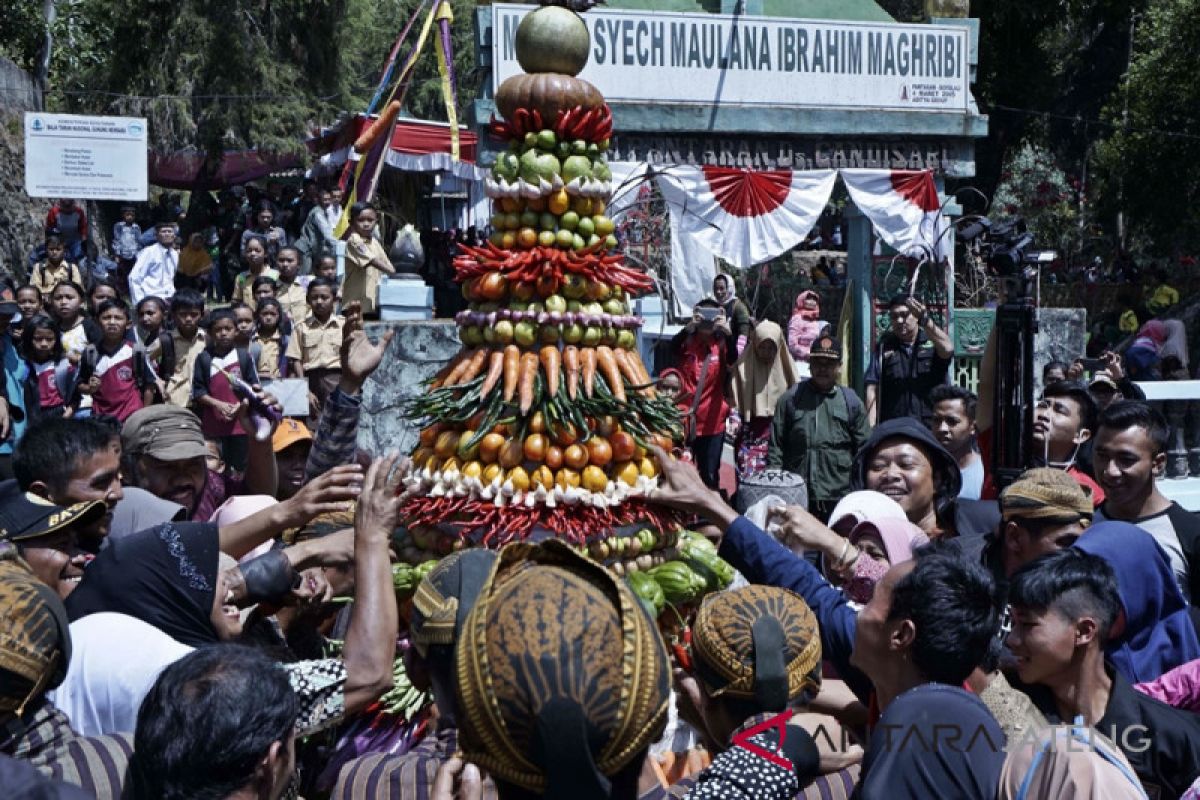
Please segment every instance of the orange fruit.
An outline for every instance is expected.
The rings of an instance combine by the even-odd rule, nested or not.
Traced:
[[[546,210],[555,215],[560,215],[566,212],[570,208],[571,202],[571,197],[564,188],[548,196],[546,203]],[[589,201],[588,209],[590,210],[591,206]]]
[[[545,461],[546,466],[553,470],[557,470],[562,466],[564,459],[563,450],[554,444],[546,448]]]
[[[459,434],[454,431],[444,431],[438,435],[434,448],[435,453],[440,457],[446,458],[454,455],[456,451],[459,439]]]
[[[519,230],[517,236],[517,243],[523,248],[530,249],[538,244],[538,232],[531,228],[526,227]]]
[[[530,476],[523,467],[516,466],[509,471],[506,477],[506,481],[511,481],[514,490],[523,492],[528,490],[530,486]]]
[[[572,444],[565,449],[563,455],[564,463],[570,468],[576,470],[580,470],[588,464],[588,451],[578,444]]]
[[[557,472],[555,481],[556,485],[564,489],[579,486],[581,481],[580,474],[575,470],[568,468],[563,468]]]
[[[612,461],[613,455],[613,451],[611,446],[605,438],[601,436],[594,436],[587,441],[588,463],[599,467],[603,467]]]
[[[622,482],[630,486],[636,485],[638,477],[641,475],[639,465],[630,461],[626,461],[614,465],[613,472],[614,479]]]
[[[516,468],[524,459],[522,442],[518,440],[507,440],[504,445],[500,450],[499,457],[499,462],[501,466],[507,469]]]
[[[523,447],[524,458],[531,462],[540,463],[545,459],[548,442],[547,438],[541,433],[533,433],[526,437]]]
[[[616,431],[610,438],[610,443],[612,450],[612,456],[614,460],[622,462],[628,461],[635,457],[636,443],[632,435],[623,431]]]
[[[597,492],[603,492],[607,486],[608,480],[607,476],[603,470],[599,467],[594,465],[589,465],[583,470],[582,477],[582,486],[590,491]]]
[[[531,481],[534,486],[540,486],[548,490],[553,488],[555,484],[555,477],[553,471],[546,466],[543,465],[536,468],[531,476]]]
[[[479,445],[479,458],[485,463],[491,464],[497,461],[501,448],[505,445],[506,441],[505,437],[497,433],[492,432],[484,436]]]

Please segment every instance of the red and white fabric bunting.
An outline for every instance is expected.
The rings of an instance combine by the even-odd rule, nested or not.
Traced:
[[[916,258],[927,258],[940,263],[953,244],[953,238],[948,233],[949,221],[941,212],[941,203],[931,172],[864,169],[844,169],[839,172],[856,207],[870,219],[880,238],[897,252]]]
[[[656,179],[673,219],[682,234],[692,236],[709,251],[741,269],[777,257],[802,242],[826,206],[837,175],[835,170],[803,171],[759,171],[735,168],[693,166],[673,166],[656,173]]]

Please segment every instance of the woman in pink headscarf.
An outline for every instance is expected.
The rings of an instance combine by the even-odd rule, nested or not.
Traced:
[[[915,549],[928,543],[929,539],[922,529],[905,519],[880,519],[858,523],[848,536],[852,549],[849,559],[849,566],[844,569],[842,575],[847,578],[845,592],[851,600],[864,604],[870,601],[876,584],[892,565],[911,560]]]
[[[1161,376],[1158,370],[1160,350],[1167,338],[1168,332],[1167,326],[1161,320],[1150,320],[1141,326],[1133,343],[1124,355],[1131,380],[1159,380]]]
[[[790,353],[798,361],[807,362],[812,343],[820,335],[821,325],[820,320],[820,298],[817,292],[809,290],[802,292],[797,296],[787,330],[787,342]]]

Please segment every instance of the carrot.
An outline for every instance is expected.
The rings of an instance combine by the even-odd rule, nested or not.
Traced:
[[[508,345],[504,350],[504,383],[503,398],[504,402],[511,402],[516,393],[518,386],[520,358],[521,354],[518,345]]]
[[[609,383],[614,398],[620,402],[626,402],[626,396],[623,380],[612,349],[604,344],[596,348],[598,364],[605,380]]]
[[[475,354],[475,350],[470,350],[463,353],[463,358],[447,376],[443,384],[445,386],[453,386],[459,384],[459,379],[469,366]]]
[[[465,384],[473,380],[479,375],[488,359],[488,349],[485,347],[480,347],[474,353],[467,365],[462,374],[458,376],[458,384]]]
[[[503,350],[493,350],[490,356],[488,373],[482,386],[481,391],[481,398],[487,398],[495,387],[503,374],[505,357]]]
[[[431,388],[437,388],[445,384],[446,379],[469,357],[469,351],[464,350],[457,355],[435,375]]]
[[[580,353],[582,364],[583,386],[585,394],[589,399],[593,396],[595,375],[597,367],[597,356],[594,348],[581,348]]]
[[[626,352],[621,349],[617,348],[613,350],[613,355],[620,372],[631,385],[638,385],[642,383],[640,375],[630,361]]]
[[[551,398],[555,398],[559,386],[561,370],[561,355],[557,347],[553,345],[547,345],[541,349],[540,354],[541,362],[545,375],[547,392]]]
[[[566,384],[569,397],[573,402],[576,398],[579,375],[579,356],[578,349],[573,345],[568,345],[563,348],[562,355],[562,361],[566,371]]]
[[[519,397],[519,407],[522,414],[527,414],[533,404],[534,384],[539,366],[539,360],[536,353],[526,353],[521,357],[520,364]]]
[[[393,126],[401,109],[401,104],[399,100],[393,100],[384,110],[364,131],[355,141],[353,149],[360,154],[364,154],[371,149],[375,142]]]

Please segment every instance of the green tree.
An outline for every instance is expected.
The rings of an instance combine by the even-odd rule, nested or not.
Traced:
[[[1100,205],[1109,216],[1123,211],[1128,219],[1129,240],[1139,249],[1150,250],[1152,255],[1162,255],[1177,249],[1194,252],[1200,247],[1200,168],[1194,157],[1200,139],[1200,78],[1195,71],[1195,54],[1200,51],[1200,0],[1155,0],[1138,22],[1132,62],[1126,80],[1107,106],[1106,117],[1115,127],[1097,149],[1097,171],[1101,190]]]

